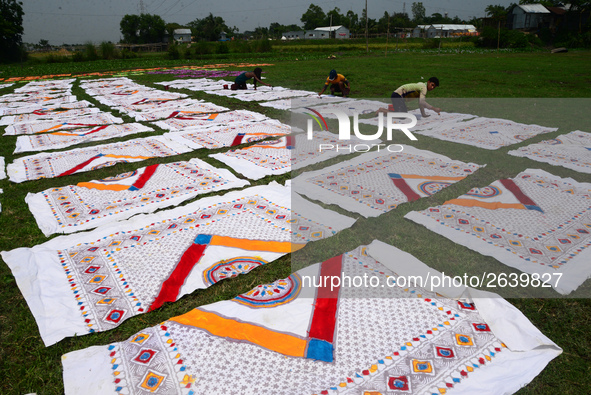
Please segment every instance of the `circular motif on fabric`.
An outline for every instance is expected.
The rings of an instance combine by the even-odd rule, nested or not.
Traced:
[[[108,167],[113,166],[119,163],[127,163],[129,162],[125,160],[121,160],[119,161],[111,161],[100,164],[95,166],[91,168],[91,170],[95,170]]]
[[[126,179],[134,176],[137,175],[137,171],[130,171],[132,172],[123,173],[116,176],[108,177],[98,180],[101,182],[114,182]]]
[[[257,145],[263,146],[276,145],[281,144],[281,140],[268,140],[266,141],[262,141]]]
[[[474,188],[469,191],[466,195],[484,198],[489,198],[497,196],[501,194],[501,190],[493,186],[486,186],[488,187],[478,188]]]
[[[422,183],[418,186],[419,190],[426,194],[427,195],[432,195],[447,187],[453,183],[437,181],[427,181],[429,182],[424,182]]]
[[[214,284],[224,279],[238,276],[238,275],[247,273],[259,266],[269,263],[261,258],[249,257],[237,257],[229,260],[223,260],[215,264],[208,269],[204,271],[203,276],[206,283],[210,285]]]
[[[285,279],[281,279],[269,284],[261,285],[246,293],[240,295],[231,300],[255,308],[262,308],[273,307],[287,303],[297,298],[301,290],[301,279],[299,275],[295,273]]]

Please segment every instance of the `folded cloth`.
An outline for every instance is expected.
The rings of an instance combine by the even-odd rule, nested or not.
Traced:
[[[156,309],[166,302],[172,302],[196,289],[205,288],[223,279],[244,273],[302,247],[308,242],[329,237],[354,223],[352,219],[321,208],[296,195],[292,196],[290,187],[273,183],[219,196],[204,198],[183,206],[153,214],[139,214],[128,220],[105,225],[93,231],[58,237],[32,248],[21,248],[2,253],[2,257],[10,268],[37,322],[43,342],[48,346],[68,336],[80,335],[112,329],[128,318]],[[297,213],[289,209],[292,203],[298,207]]]
[[[581,183],[569,178],[561,178],[537,169],[528,169],[518,174],[515,178],[498,180],[486,187],[474,188],[466,194],[446,202],[442,205],[418,212],[410,212],[404,217],[423,225],[429,229],[482,254],[491,256],[505,264],[536,276],[544,287],[553,287],[558,293],[567,294],[573,291],[591,275],[591,251],[588,247],[591,243],[591,183]]]
[[[72,233],[77,231],[91,229],[104,224],[128,218],[138,213],[148,213],[160,208],[179,204],[201,194],[241,187],[249,185],[248,181],[238,179],[227,169],[218,169],[198,159],[193,159],[188,162],[180,162],[164,164],[156,164],[112,177],[56,188],[51,188],[35,194],[29,193],[25,199],[36,220],[39,227],[46,236],[56,233]]]
[[[585,173],[591,173],[591,133],[579,131],[574,131],[567,134],[558,136],[557,138],[526,146],[508,152],[510,155],[526,157],[530,159],[568,168],[574,170]]]
[[[298,271],[287,278],[260,286],[231,300],[206,305],[137,333],[125,341],[75,351],[62,356],[65,394],[83,393],[87,394],[140,393],[146,389],[168,393],[266,393],[271,389],[274,394],[306,393],[311,394],[342,394],[469,393],[513,393],[533,379],[550,361],[561,353],[561,349],[537,329],[513,306],[498,296],[469,288],[450,296],[412,285],[398,285],[410,275],[424,272],[437,273],[412,256],[392,246],[376,241],[370,244]],[[378,285],[353,286],[365,277]],[[220,371],[224,371],[224,380],[219,379]]]

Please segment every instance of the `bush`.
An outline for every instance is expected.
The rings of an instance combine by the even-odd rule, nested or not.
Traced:
[[[216,54],[226,54],[230,52],[228,45],[227,46],[226,42],[218,42],[218,44],[216,46]]]
[[[98,60],[99,57],[95,46],[92,42],[87,42],[84,46],[85,52],[85,56],[87,60],[92,61]]]
[[[198,55],[206,55],[212,53],[209,43],[205,41],[199,41],[196,46],[195,50],[195,54]]]
[[[251,52],[251,48],[248,41],[242,40],[238,40],[236,41],[231,41],[230,44],[230,48],[231,52],[236,53],[249,53]]]
[[[120,57],[123,59],[130,59],[137,58],[138,56],[137,54],[133,52],[128,49],[125,48],[120,51]]]
[[[499,46],[502,48],[525,48],[529,46],[528,39],[524,33],[516,30],[510,30],[503,28],[500,31],[500,41]],[[475,42],[478,47],[497,48],[498,32],[497,28],[488,27],[483,28],[479,38]]]
[[[168,48],[168,58],[174,60],[176,60],[180,58],[180,52],[178,46],[174,44],[170,44]]]
[[[77,50],[77,51],[74,52],[72,56],[72,60],[75,62],[81,62],[85,60],[85,59],[84,55],[82,51]]]
[[[428,39],[425,39],[422,45],[422,48],[425,49],[435,49],[439,48],[440,43],[440,39],[432,38]]]
[[[100,45],[101,52],[102,58],[106,60],[110,60],[118,58],[118,56],[117,49],[113,43],[103,41]]]
[[[270,40],[266,39],[260,39],[262,40],[258,40],[253,43],[253,51],[256,52],[260,53],[265,52],[272,52],[272,44]]]

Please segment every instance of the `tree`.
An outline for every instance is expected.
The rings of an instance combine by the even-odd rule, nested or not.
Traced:
[[[308,10],[304,13],[300,19],[303,24],[305,30],[315,29],[316,27],[320,27],[324,25],[326,21],[326,15],[322,9],[322,8],[314,4],[310,4]]]
[[[144,14],[139,15],[125,15],[120,22],[120,29],[123,36],[123,41],[132,44],[139,44],[161,42],[166,31],[166,25],[163,19],[159,15]]]
[[[22,26],[24,13],[22,7],[22,3],[15,0],[0,0],[0,62],[17,61],[22,53],[22,35],[24,30]]]
[[[326,21],[326,25],[328,26],[332,25],[333,26],[343,25],[343,20],[345,17],[340,13],[340,9],[336,6],[334,9],[328,12],[327,12],[326,16],[327,20]]]
[[[235,28],[230,29],[226,24],[223,18],[218,16],[215,16],[211,13],[203,19],[196,19],[188,24],[192,31],[193,36],[200,40],[213,41],[219,40],[221,32],[232,33],[238,30]]]
[[[497,50],[499,50],[500,44],[501,22],[505,20],[507,15],[507,9],[500,5],[488,5],[485,9],[486,14],[498,23],[497,47]]]
[[[411,9],[413,16],[413,21],[417,24],[421,24],[424,22],[426,14],[426,10],[422,2],[413,2],[411,8]]]

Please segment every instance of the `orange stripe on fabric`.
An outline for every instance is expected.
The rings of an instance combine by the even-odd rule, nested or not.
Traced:
[[[245,250],[274,252],[283,253],[287,253],[298,250],[304,247],[306,244],[297,244],[289,242],[266,241],[247,239],[242,239],[225,236],[221,236],[213,235],[209,245],[214,245],[239,248]]]
[[[107,190],[118,191],[127,190],[129,189],[129,185],[125,185],[113,184],[111,185],[103,184],[88,182],[82,182],[77,184],[78,187],[82,187],[90,189]]]
[[[247,341],[265,348],[285,355],[297,357],[304,357],[307,341],[303,339],[290,335],[273,331],[265,328],[222,317],[214,313],[195,309],[183,315],[171,318],[170,320],[178,323],[203,329],[215,336],[224,337],[240,341]]]
[[[443,204],[450,204],[467,207],[479,207],[493,210],[496,209],[512,208],[515,209],[525,209],[524,205],[519,203],[513,203],[515,204],[497,202],[493,203],[489,203],[471,199],[453,199],[448,201]]]
[[[411,174],[401,174],[400,176],[405,179],[417,179],[436,180],[434,181],[441,180],[450,180],[457,181],[462,180],[466,177],[464,176],[451,177],[443,176],[426,176]]]
[[[47,129],[36,132],[35,133],[35,134],[40,133],[42,133],[50,131],[54,129],[59,128],[63,126],[62,124],[58,125],[57,125]]]

